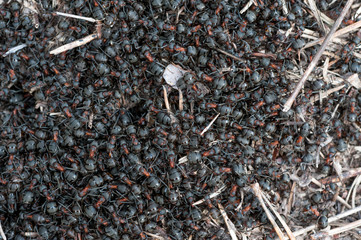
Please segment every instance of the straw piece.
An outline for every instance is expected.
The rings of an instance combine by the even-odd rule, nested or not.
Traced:
[[[343,180],[350,179],[348,178],[354,177],[361,174],[361,168],[353,168],[355,169],[350,169],[349,171],[342,173],[342,176]],[[337,176],[330,176],[332,177],[327,177],[323,179],[319,180],[321,184],[325,184],[334,183],[340,182],[340,178]]]
[[[339,234],[340,233],[345,232],[358,227],[361,226],[361,219],[356,221],[355,221],[345,225],[341,227],[335,228],[329,231],[328,234],[332,236],[333,235]]]
[[[218,113],[218,114],[209,124],[201,133],[200,135],[203,136],[205,132],[207,132],[209,129],[213,124],[218,117],[219,117],[220,113]]]
[[[352,31],[354,31],[361,27],[361,21],[357,21],[359,22],[356,22],[335,32],[333,38],[334,39],[330,41],[333,41],[338,37]],[[303,49],[305,49],[314,46],[318,44],[322,44],[325,39],[325,37],[322,37],[314,41],[310,42],[305,45]]]
[[[236,233],[237,231],[234,225],[229,218],[226,213],[223,206],[219,203],[218,202],[218,206],[222,216],[225,222],[231,236],[232,240],[238,240]]]
[[[288,15],[288,10],[286,2],[286,0],[281,0],[282,4],[282,10],[284,14],[284,15]]]
[[[330,223],[337,221],[348,216],[358,212],[361,211],[361,206],[359,206],[357,207],[349,210],[335,216],[329,218],[328,221]],[[294,236],[299,236],[311,231],[317,228],[317,224],[313,224],[303,229],[293,232]]]
[[[151,232],[144,232],[145,234],[149,236],[160,240],[164,240],[164,238],[158,235],[150,233]]]
[[[215,50],[228,56],[232,58],[241,62],[245,62],[244,60],[229,53],[225,51],[218,48],[214,48]]]
[[[326,28],[323,23],[321,19],[320,12],[318,9],[314,0],[308,0],[308,4],[310,8],[313,13],[320,28],[325,32],[326,30]]]
[[[23,44],[16,46],[10,49],[3,55],[1,56],[5,57],[10,54],[15,53],[20,50],[26,47],[28,45],[24,44]]]
[[[72,42],[68,44],[66,44],[51,51],[50,50],[50,54],[55,55],[59,54],[65,51],[71,50],[72,49],[86,44],[99,37],[98,36],[97,34],[92,34],[85,37]]]
[[[179,110],[182,111],[183,109],[183,103],[184,99],[183,101],[183,95],[181,90],[179,89],[178,88],[179,94]]]
[[[288,112],[292,106],[299,92],[300,92],[308,77],[311,73],[312,72],[323,53],[326,48],[327,45],[331,39],[332,39],[335,32],[341,23],[346,14],[351,6],[354,0],[348,0],[345,6],[337,20],[326,37],[320,48],[310,64],[305,72],[302,77],[294,91],[285,104],[283,110],[284,112]]]
[[[222,186],[222,187],[215,192],[214,192],[210,194],[208,199],[211,199],[217,196],[225,190],[225,186]],[[200,204],[201,204],[207,200],[204,199],[202,199],[198,201],[191,205],[196,206]]]
[[[7,240],[6,236],[2,228],[1,221],[0,222],[0,236],[4,239],[2,240]]]
[[[182,164],[188,161],[188,160],[187,156],[183,156],[185,157],[180,158],[178,162],[180,164]]]
[[[249,2],[241,9],[240,14],[243,14],[245,12],[253,5],[254,1],[255,0],[249,0]]]
[[[87,21],[92,22],[96,22],[99,21],[93,18],[80,16],[78,15],[71,14],[59,12],[55,12],[56,15],[61,16],[73,18]]]
[[[276,216],[286,231],[288,236],[291,240],[296,240],[296,239],[293,234],[291,230],[286,223],[282,217],[274,208],[267,198],[266,198],[262,192],[261,190],[261,195],[263,196],[264,200],[268,205]]]
[[[167,91],[164,85],[163,86],[163,90],[165,105],[168,112],[172,112],[171,111],[168,98],[167,93]]]
[[[319,98],[324,98],[331,94],[340,90],[346,86],[342,84],[343,85],[340,85],[334,88],[328,90],[324,92],[320,92],[320,94],[313,95],[310,99],[311,104],[312,103],[316,102],[321,99]]]
[[[277,224],[271,213],[266,206],[262,196],[260,187],[258,183],[254,183],[256,184],[252,184],[251,187],[256,197],[257,197],[269,220],[273,226],[280,240],[284,240],[286,238]]]

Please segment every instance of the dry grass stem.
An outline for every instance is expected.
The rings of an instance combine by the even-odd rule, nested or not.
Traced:
[[[337,195],[336,198],[337,202],[338,201],[345,206],[350,209],[352,208],[351,205],[348,204],[347,201],[346,201],[341,197]],[[317,186],[323,189],[324,187],[319,181],[314,178],[312,178],[311,181],[313,183]]]
[[[164,238],[158,235],[148,232],[144,232],[145,234],[153,238],[161,240],[164,240]]]
[[[240,14],[243,14],[245,12],[253,5],[254,1],[255,0],[249,0],[249,2],[241,9]]]
[[[361,211],[361,206],[359,206],[357,207],[352,209],[344,212],[335,216],[329,218],[328,221],[330,223],[337,221],[348,216],[358,212]],[[294,232],[294,236],[299,236],[307,233],[317,228],[317,224],[313,224],[313,225],[307,227]]]
[[[54,113],[50,113],[49,116],[60,116],[65,117],[62,112],[52,112]]]
[[[218,202],[218,207],[225,222],[231,236],[232,240],[238,240],[236,233],[237,231],[234,225],[229,218],[226,213],[223,206],[219,203]]]
[[[267,198],[265,196],[261,190],[260,191],[260,192],[264,200],[268,205],[274,214],[278,219],[286,231],[286,232],[288,236],[291,240],[296,240],[291,230],[288,226],[287,224],[282,217],[274,208]]]
[[[213,119],[206,128],[202,131],[200,135],[203,136],[205,132],[207,132],[209,129],[213,124],[219,116],[220,114],[219,112],[216,117],[213,118]]]
[[[294,181],[291,188],[290,195],[290,196],[288,200],[286,212],[286,215],[289,214],[292,208],[294,200],[295,190],[297,185],[298,184]]]
[[[78,15],[71,14],[59,12],[55,12],[56,15],[61,16],[73,18],[87,21],[92,22],[96,22],[99,21],[93,18],[80,16]]]
[[[329,231],[328,234],[329,235],[333,236],[334,235],[351,230],[360,226],[361,226],[361,219],[358,220],[353,222],[352,222],[341,227],[335,228]]]
[[[334,33],[334,39],[335,39],[340,36],[350,32],[353,31],[354,31],[361,27],[361,21],[359,21],[357,22],[352,24],[339,30]],[[322,37],[314,41],[310,42],[305,45],[303,49],[305,49],[316,45],[319,44],[323,43],[323,42],[325,39],[325,37]]]
[[[182,6],[177,13],[175,22],[177,25],[179,21],[179,17],[180,15],[183,11],[185,7],[183,6]]]
[[[59,54],[61,53],[72,49],[86,44],[97,38],[98,38],[98,34],[92,34],[77,40],[68,44],[66,44],[51,51],[50,50],[50,54],[55,55]]]
[[[348,0],[344,8],[335,23],[332,27],[318,51],[312,61],[303,75],[296,88],[285,104],[283,110],[285,112],[289,111],[292,106],[294,101],[298,94],[300,92],[308,77],[311,73],[315,67],[323,53],[326,48],[327,45],[332,38],[335,32],[341,23],[352,4],[354,0]]]
[[[183,156],[185,157],[180,158],[178,162],[180,164],[182,164],[188,161],[188,160],[187,156]]]
[[[359,124],[356,123],[351,124],[360,132],[361,132],[361,127],[357,125]]]
[[[316,94],[311,97],[310,100],[311,103],[315,103],[316,102],[322,98],[324,98],[331,94],[340,90],[346,86],[343,84],[341,85],[340,85],[334,88],[328,90],[324,92],[320,92],[320,94]]]
[[[215,192],[214,192],[209,195],[209,199],[211,199],[217,196],[224,191],[226,187],[224,186],[222,186],[222,187]],[[198,201],[193,204],[193,206],[197,206],[197,205],[201,204],[207,200],[204,199],[202,199]]]
[[[284,14],[284,15],[288,15],[288,10],[286,2],[286,0],[281,0],[282,4],[282,10]]]
[[[94,113],[92,111],[89,117],[89,121],[88,125],[90,129],[92,129],[94,117]]]
[[[330,26],[334,24],[335,22],[334,20],[329,17],[325,14],[321,12],[320,13],[321,20],[328,24]]]
[[[165,86],[163,86],[163,90],[165,105],[167,110],[170,114],[171,111],[168,98],[167,94],[167,90],[166,90]]]
[[[244,62],[244,60],[229,53],[223,50],[218,48],[214,48],[215,50],[228,56],[238,61],[243,62]]]
[[[342,179],[345,180],[356,176],[361,174],[361,168],[353,168],[355,169],[350,169],[349,171],[342,173]],[[337,176],[331,176],[320,180],[320,183],[323,184],[336,183],[341,181],[339,177]]]
[[[318,9],[314,0],[308,0],[308,4],[311,10],[314,15],[319,26],[325,33],[326,31],[326,27],[324,25],[322,19],[321,21],[320,12]]]
[[[7,240],[6,236],[2,228],[1,221],[0,222],[0,236],[4,239],[2,240]]]
[[[269,220],[273,226],[280,240],[284,240],[286,238],[277,224],[271,213],[265,204],[264,200],[263,199],[260,187],[258,183],[254,183],[256,184],[252,184],[251,187],[255,195],[258,199],[267,216]]]
[[[353,9],[361,7],[361,3],[357,3],[353,4],[351,8]]]
[[[167,91],[165,86],[163,86],[163,88],[164,92],[163,90],[165,104],[167,111],[170,116],[171,120],[171,123],[173,123],[177,122],[177,120],[172,111],[171,110],[167,94]]]
[[[342,172],[343,170],[338,158],[335,158],[332,165],[336,173],[341,181],[342,183],[343,179]]]
[[[239,204],[236,209],[236,211],[239,211],[242,207],[244,198],[244,194],[243,190],[239,193],[241,193],[241,199]]]
[[[179,94],[179,110],[182,111],[183,109],[183,103],[184,99],[183,101],[183,95],[181,90],[179,89],[178,88]]]
[[[353,192],[357,192],[357,187],[356,185],[360,184],[359,183],[360,180],[361,182],[361,175],[360,175],[356,177],[353,182],[350,188],[345,201],[348,202],[349,198],[353,195]],[[356,189],[354,188],[356,187]],[[353,207],[355,207],[354,205]]]
[[[360,175],[356,177],[354,181],[355,185],[354,183],[354,187],[352,193],[351,205],[354,209],[356,205],[356,198],[357,190],[361,182],[361,175]]]
[[[330,58],[328,57],[326,57],[326,59],[324,63],[323,70],[323,76],[324,80],[326,83],[330,83],[330,79],[328,77],[328,72],[329,62]]]

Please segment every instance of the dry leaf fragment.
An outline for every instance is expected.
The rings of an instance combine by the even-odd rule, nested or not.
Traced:
[[[163,77],[167,83],[171,86],[176,89],[178,89],[177,84],[177,82],[187,71],[183,69],[177,65],[171,64],[169,64],[166,68],[163,74]]]

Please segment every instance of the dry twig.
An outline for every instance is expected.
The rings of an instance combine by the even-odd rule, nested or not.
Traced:
[[[285,112],[289,111],[299,92],[300,92],[308,77],[318,62],[327,45],[332,38],[335,32],[341,23],[346,14],[351,6],[354,0],[348,0],[345,6],[340,15],[333,26],[330,31],[327,35],[325,39],[317,53],[303,75],[296,88],[285,104],[283,110]]]

